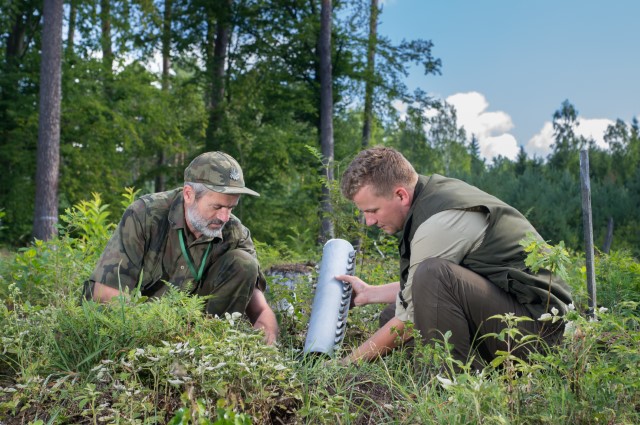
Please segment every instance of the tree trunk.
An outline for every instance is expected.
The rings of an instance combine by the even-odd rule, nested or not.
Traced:
[[[602,252],[606,254],[608,254],[612,245],[613,237],[614,224],[613,217],[609,217],[607,229],[607,233],[606,233],[603,245]]]
[[[21,75],[20,69],[20,62],[34,34],[38,30],[40,19],[40,14],[34,5],[25,2],[16,6],[14,13],[9,13],[6,19],[10,21],[10,30],[6,38],[4,62],[0,61],[0,72],[2,75],[0,82],[0,117],[3,127],[6,127],[11,118],[6,115],[4,109],[5,105],[10,104],[18,94],[18,85],[15,80]]]
[[[113,70],[113,61],[114,57],[111,36],[111,5],[110,0],[101,0],[100,3],[101,9],[100,14],[102,34],[101,35],[101,45],[103,57],[102,62],[103,62],[103,66],[107,76],[111,74]]]
[[[40,73],[40,94],[36,181],[36,191],[33,233],[34,237],[41,240],[48,240],[56,234],[56,224],[58,220],[58,187],[59,165],[60,129],[61,77],[62,31],[63,0],[44,0],[44,8],[43,13],[44,21],[42,41],[42,55]]]
[[[162,41],[162,91],[166,93],[170,88],[169,74],[171,66],[171,48],[172,26],[172,0],[164,0],[163,26]],[[157,154],[157,159],[158,173],[155,179],[155,192],[161,192],[166,190],[166,176],[164,170],[166,163],[166,155],[163,147],[161,146]]]
[[[373,120],[373,96],[375,84],[374,82],[375,74],[375,56],[377,45],[377,28],[379,9],[378,4],[378,0],[371,0],[370,9],[369,32],[367,52],[367,61],[365,77],[365,95],[363,123],[362,144],[363,150],[369,146],[371,139],[371,131]]]
[[[320,141],[327,181],[322,190],[321,207],[322,219],[320,240],[324,242],[334,237],[334,228],[331,218],[332,208],[330,196],[330,186],[334,180],[333,169],[334,152],[333,125],[332,117],[333,109],[332,75],[331,48],[332,0],[322,0],[321,7],[321,20],[319,41],[320,71]]]
[[[69,11],[67,41],[67,45],[66,50],[68,55],[73,55],[74,51],[75,30],[76,26],[77,12],[77,0],[69,0]]]
[[[209,121],[206,134],[206,150],[211,151],[219,149],[220,144],[216,142],[215,133],[220,127],[223,116],[223,105],[225,86],[225,67],[231,31],[231,14],[232,0],[226,0],[220,9],[215,26],[215,40],[213,44],[213,53],[209,62],[209,67],[208,72],[211,77],[209,112]]]
[[[25,52],[26,45],[25,34],[26,36],[27,23],[29,16],[25,17],[20,13],[16,18],[8,37],[6,47],[6,55],[7,59],[21,56]]]
[[[377,32],[378,16],[380,11],[378,0],[371,0],[370,7],[369,26],[369,30],[367,50],[367,61],[365,75],[365,94],[363,120],[362,138],[361,145],[364,150],[371,144],[371,137],[373,122],[373,98],[375,86],[375,57],[377,46]],[[353,243],[354,249],[359,250],[362,245],[362,237],[358,237]],[[363,227],[365,224],[364,215],[360,215],[358,220]]]
[[[31,2],[20,2],[16,5],[15,10],[10,10],[8,19],[11,23],[11,27],[6,42],[6,61],[10,64],[13,60],[17,60],[24,55],[32,37],[38,29],[40,18],[37,12],[37,6]],[[14,6],[10,1],[9,5]]]
[[[164,2],[162,44],[162,90],[166,92],[169,90],[169,74],[171,66],[171,50],[172,28],[172,0],[164,0]]]

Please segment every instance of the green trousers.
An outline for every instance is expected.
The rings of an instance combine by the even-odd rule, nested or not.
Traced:
[[[412,289],[414,308],[414,326],[420,333],[424,342],[431,345],[435,340],[441,340],[445,332],[452,331],[449,341],[453,346],[452,354],[455,359],[465,362],[473,355],[475,356],[472,366],[477,369],[482,369],[482,364],[479,359],[489,362],[495,358],[496,351],[508,349],[507,343],[514,345],[508,338],[504,341],[492,337],[482,338],[483,335],[494,333],[498,334],[507,327],[504,322],[491,316],[511,313],[521,317],[529,317],[534,320],[520,322],[517,327],[524,335],[533,334],[539,335],[547,344],[555,344],[562,335],[563,326],[561,320],[555,324],[537,321],[537,317],[531,317],[531,313],[510,294],[504,291],[485,278],[459,265],[437,258],[424,260],[417,268],[413,278]],[[540,344],[530,344],[518,348],[512,353],[521,358],[525,358],[531,350],[539,348]],[[380,317],[381,326],[392,318],[395,312],[395,305],[391,304],[383,311]]]
[[[258,280],[259,268],[257,260],[245,251],[237,249],[228,251],[207,268],[200,282],[191,286],[190,293],[206,297],[205,312],[209,314],[221,317],[226,313],[231,313],[235,312],[244,313],[252,296]],[[158,298],[165,293],[171,285],[164,282],[158,282],[152,285],[148,294],[143,294],[153,298]],[[85,300],[92,299],[93,282],[87,280],[84,285],[83,296]]]

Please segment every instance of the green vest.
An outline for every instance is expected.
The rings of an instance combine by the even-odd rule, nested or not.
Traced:
[[[405,304],[402,293],[408,277],[411,252],[410,243],[418,227],[430,217],[440,212],[451,209],[473,209],[487,212],[489,221],[484,240],[480,246],[462,260],[461,265],[486,278],[499,287],[512,295],[531,312],[533,319],[545,313],[548,299],[550,308],[555,306],[561,313],[566,311],[566,305],[572,302],[570,290],[567,284],[547,270],[541,270],[535,275],[525,265],[526,254],[519,242],[530,232],[542,239],[535,229],[522,214],[512,207],[475,187],[459,180],[434,174],[430,177],[420,176],[414,192],[413,202],[405,222],[399,248],[400,256],[401,303]]]

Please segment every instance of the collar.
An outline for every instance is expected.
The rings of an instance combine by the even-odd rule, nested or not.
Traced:
[[[411,225],[413,213],[418,203],[418,199],[422,193],[425,189],[430,179],[430,177],[420,175],[414,189],[412,203],[404,223],[402,235],[406,234]]]

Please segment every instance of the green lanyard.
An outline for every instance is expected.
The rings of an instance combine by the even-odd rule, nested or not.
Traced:
[[[189,268],[194,278],[194,282],[198,283],[201,280],[206,261],[210,251],[212,243],[212,240],[209,244],[205,252],[198,272],[196,274],[196,270],[191,256],[186,248],[184,240],[183,229],[178,229],[181,249],[186,261]]]

